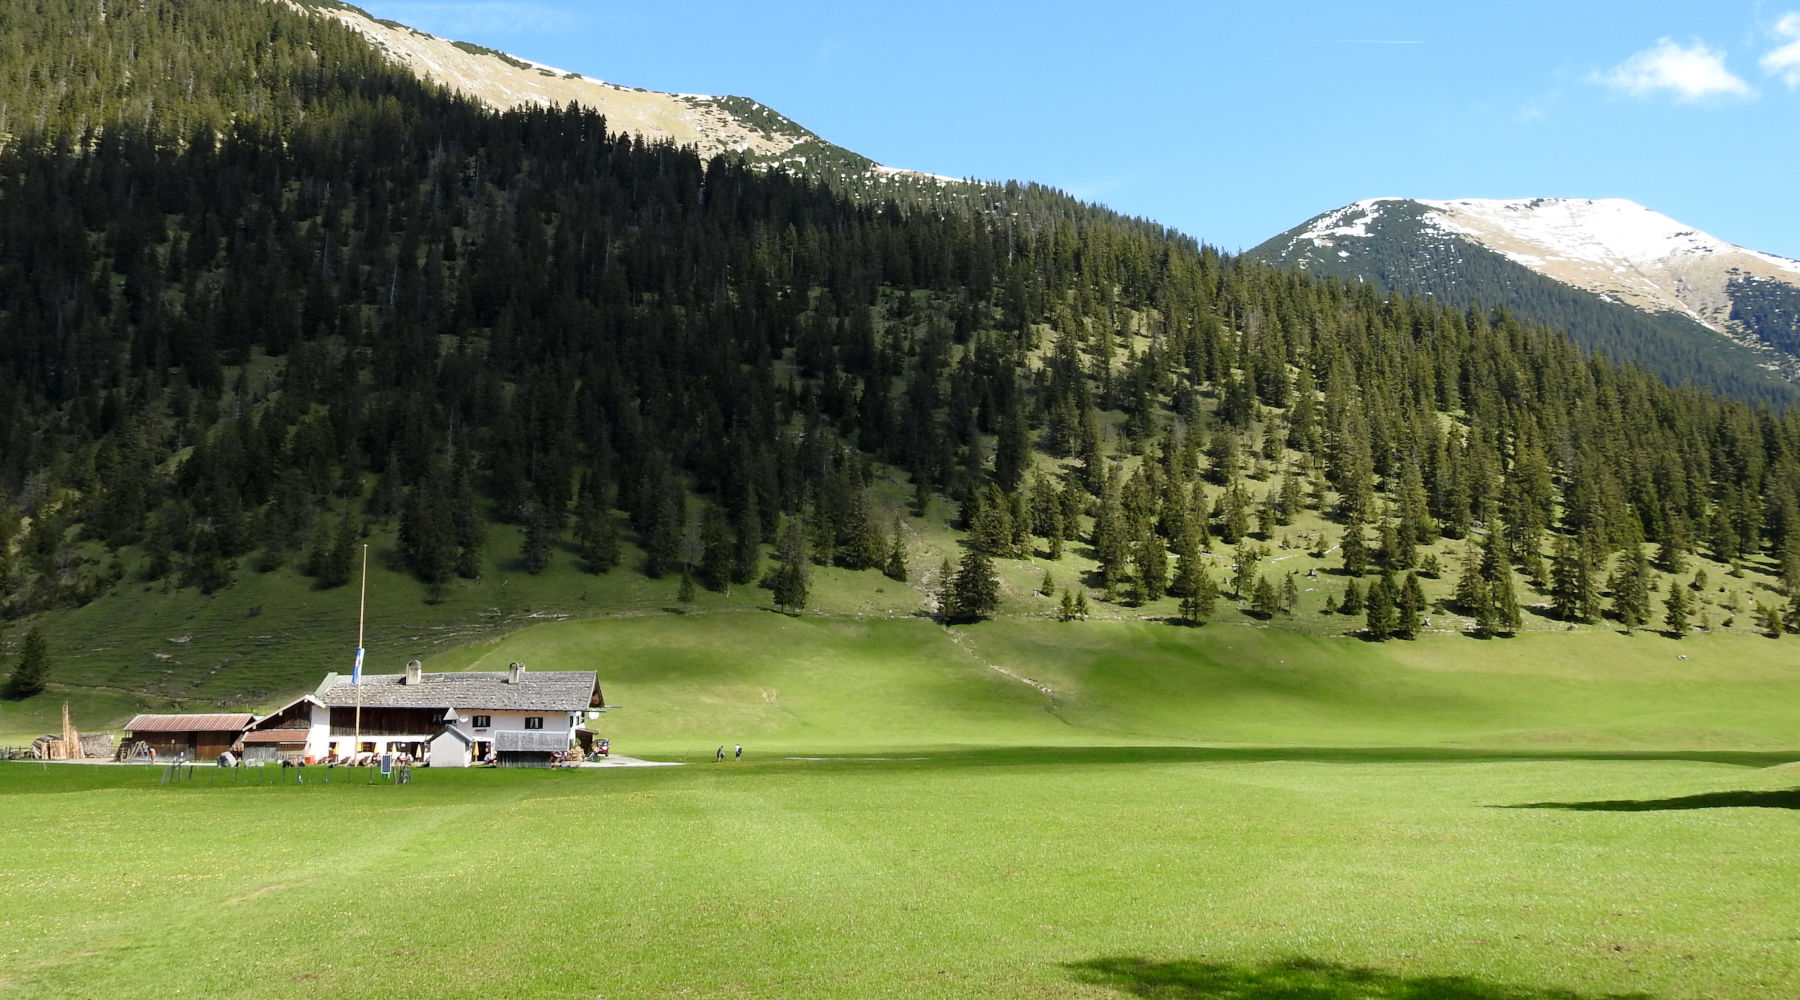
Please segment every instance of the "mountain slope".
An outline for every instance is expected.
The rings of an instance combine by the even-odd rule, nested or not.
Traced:
[[[1378,197],[1327,212],[1252,249],[1248,255],[1276,264],[1434,297],[1449,304],[1507,308],[1528,319],[1567,329],[1582,346],[1641,362],[1673,380],[1689,378],[1741,395],[1792,399],[1792,390],[1780,382],[1800,377],[1789,294],[1800,294],[1800,263],[1728,244],[1628,201],[1557,199],[1432,201]]]
[[[1492,634],[1596,622],[1608,573],[1633,567],[1620,624],[1643,627],[1648,592],[1695,595],[1699,627],[1751,631],[1800,590],[1800,409],[1755,409],[1582,356],[1557,332],[1227,258],[1168,231],[1028,187],[974,188],[982,198],[871,202],[812,180],[606,131],[598,113],[567,105],[494,111],[419,80],[338,21],[242,0],[146,0],[97,14],[86,0],[42,0],[39,17],[0,20],[0,134],[0,249],[0,343],[0,610],[12,643],[40,624],[52,648],[51,694],[257,705],[315,679],[360,607],[356,555],[367,544],[371,581],[367,648],[418,655],[488,638],[544,617],[657,614],[697,603],[857,618],[939,611],[997,577],[998,615],[1051,630],[1091,616],[1193,623],[1216,615],[1334,636],[1355,629],[1365,608],[1373,638],[1430,627]],[[1658,545],[1660,568],[1635,569],[1644,541]]]
[[[334,0],[274,0],[330,18],[362,35],[389,60],[430,82],[441,84],[496,111],[529,106],[560,108],[572,103],[592,108],[606,117],[610,129],[691,147],[704,159],[720,154],[741,156],[753,163],[784,166],[809,175],[852,173],[956,183],[953,179],[886,167],[824,139],[778,112],[748,97],[665,93],[598,80],[468,42],[444,39],[391,20],[376,18],[357,7]]]

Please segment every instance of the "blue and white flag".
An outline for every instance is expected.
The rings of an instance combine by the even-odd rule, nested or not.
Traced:
[[[353,685],[359,685],[363,665],[364,655],[364,649],[359,647],[356,651],[352,680]]]

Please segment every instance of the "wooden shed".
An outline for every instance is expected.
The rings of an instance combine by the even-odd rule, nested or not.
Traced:
[[[246,728],[255,717],[248,714],[227,713],[223,714],[139,714],[124,726],[128,733],[127,743],[144,742],[161,759],[211,760],[238,745]]]

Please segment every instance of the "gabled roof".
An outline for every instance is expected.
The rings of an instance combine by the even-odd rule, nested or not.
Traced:
[[[242,731],[254,717],[248,714],[231,713],[227,714],[138,714],[123,728],[133,733],[202,731],[207,732]]]
[[[363,707],[493,710],[584,711],[601,703],[596,671],[525,671],[517,683],[508,682],[509,672],[459,672],[422,674],[420,684],[404,684],[405,674],[363,674],[359,701]],[[358,704],[358,688],[344,675],[329,673],[313,696],[322,704],[333,707],[350,707]]]
[[[303,704],[309,704],[324,707],[317,699],[308,693],[269,713],[255,718],[251,725],[255,729],[261,729],[272,720]],[[293,721],[301,721],[298,717]]]

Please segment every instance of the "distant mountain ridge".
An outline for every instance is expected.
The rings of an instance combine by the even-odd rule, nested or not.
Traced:
[[[1800,262],[1733,245],[1625,199],[1434,200],[1376,197],[1326,212],[1250,250],[1248,255],[1277,265],[1377,284],[1407,293],[1429,295],[1451,303],[1502,306],[1522,316],[1566,329],[1584,346],[1641,362],[1675,379],[1694,376],[1693,364],[1718,369],[1699,381],[1740,383],[1735,392],[1765,393],[1776,380],[1800,381]]]
[[[439,37],[391,20],[376,18],[363,9],[335,0],[273,0],[335,20],[363,35],[388,59],[428,81],[444,85],[497,111],[526,106],[563,107],[571,102],[592,108],[606,116],[610,129],[695,148],[704,159],[721,154],[741,156],[755,164],[783,166],[801,173],[855,172],[882,177],[960,183],[956,179],[888,167],[828,141],[771,108],[749,97],[666,93],[599,80],[473,43]]]

